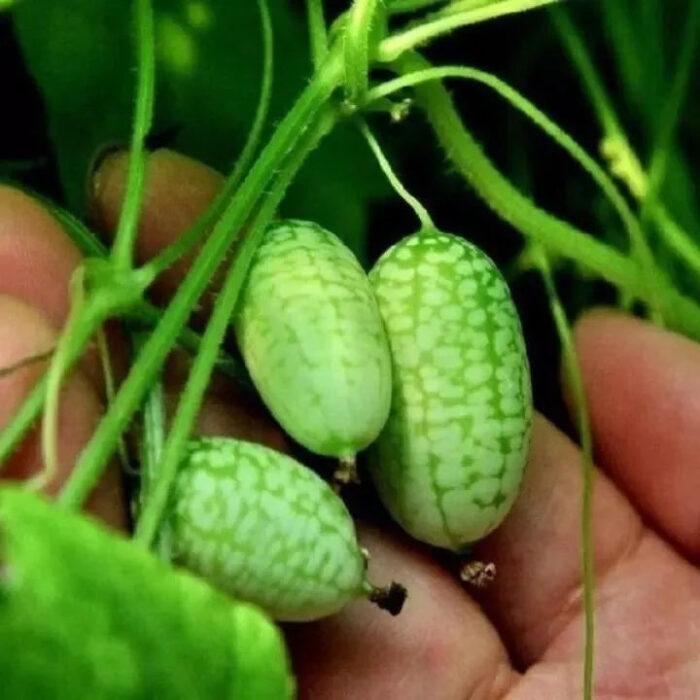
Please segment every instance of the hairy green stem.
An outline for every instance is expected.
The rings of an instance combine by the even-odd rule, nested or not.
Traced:
[[[393,14],[410,13],[415,12],[429,8],[439,4],[445,4],[449,0],[388,0],[387,2],[389,14]]]
[[[238,253],[229,268],[222,290],[219,295],[183,392],[156,470],[156,478],[136,529],[135,540],[148,548],[153,542],[166,507],[172,484],[176,476],[182,453],[209,383],[217,353],[223,341],[255,251],[262,239],[266,226],[272,218],[289,185],[308,155],[331,129],[335,120],[334,110],[330,109],[321,114],[316,124],[310,128],[268,194],[249,230]]]
[[[345,86],[348,104],[358,105],[363,101],[369,86],[370,48],[374,22],[382,0],[355,0],[349,13],[345,31]]]
[[[387,38],[379,44],[378,59],[383,62],[392,62],[399,58],[402,54],[436,38],[449,33],[458,28],[508,15],[522,12],[557,3],[562,0],[501,0],[503,1],[483,7],[438,17],[431,21],[421,23],[404,31]]]
[[[564,255],[595,271],[604,279],[625,290],[636,297],[644,299],[648,287],[637,265],[623,254],[537,206],[500,173],[465,127],[445,87],[440,82],[431,82],[417,87],[417,98],[441,144],[459,171],[491,209],[529,239],[541,243],[549,251]],[[675,326],[684,330],[695,338],[700,337],[700,307],[665,283],[661,291],[664,308],[672,311],[672,320]],[[425,59],[414,53],[397,62],[396,67],[401,73],[409,73],[431,67]]]
[[[217,223],[154,331],[145,343],[107,413],[103,418],[92,438],[83,451],[75,468],[59,497],[59,502],[68,507],[78,507],[85,499],[99,478],[120,434],[125,428],[156,376],[174,342],[219,265],[277,170],[293,151],[300,137],[340,83],[343,68],[338,51],[332,52],[275,132],[243,182],[237,194]]]
[[[143,194],[145,175],[145,141],[152,123],[155,87],[155,51],[153,11],[150,0],[134,0],[134,14],[137,37],[135,44],[138,50],[137,86],[128,173],[124,201],[112,250],[112,259],[117,270],[130,270],[133,263],[133,252],[136,236],[139,212]]]
[[[312,64],[316,70],[322,64],[326,57],[328,52],[328,39],[323,4],[323,0],[306,0],[306,6],[308,26],[311,51]]]

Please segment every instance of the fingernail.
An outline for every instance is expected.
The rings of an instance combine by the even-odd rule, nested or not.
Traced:
[[[126,147],[122,141],[111,141],[104,144],[97,149],[90,160],[85,183],[86,214],[89,222],[100,225],[100,209],[99,205],[106,181],[111,170],[113,162],[126,155]]]

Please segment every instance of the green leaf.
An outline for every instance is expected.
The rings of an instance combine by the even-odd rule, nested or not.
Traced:
[[[250,605],[231,602],[194,576],[169,569],[149,553],[107,531],[87,517],[63,511],[32,494],[17,489],[1,489],[0,494],[0,524],[2,555],[0,574],[0,671],[3,697],[145,699],[197,698],[276,699],[290,697],[293,689],[280,631],[260,612]]]
[[[51,136],[70,210],[82,214],[86,171],[96,150],[108,143],[127,141],[132,111],[134,64],[131,30],[130,3],[107,0],[33,0],[15,8],[15,28],[28,65],[43,95]],[[176,129],[173,147],[225,172],[230,170],[243,144],[254,115],[262,73],[262,45],[256,3],[225,0],[154,0],[158,65],[156,115],[156,129]],[[387,191],[363,145],[349,129],[342,129],[321,146],[290,191],[284,209],[288,215],[314,219],[339,235],[361,255],[368,200]],[[275,36],[275,70],[271,122],[277,123],[308,79],[310,71],[304,16],[293,11],[288,2],[270,2]]]

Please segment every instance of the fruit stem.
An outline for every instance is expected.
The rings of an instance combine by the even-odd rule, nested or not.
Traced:
[[[407,589],[402,585],[396,582],[394,582],[384,587],[371,587],[368,598],[372,603],[376,604],[379,608],[387,611],[393,616],[397,616],[402,610],[407,597]]]
[[[341,457],[337,467],[333,475],[333,488],[336,493],[340,493],[343,487],[352,484],[361,484],[357,471],[355,455],[350,455],[345,457]]]
[[[358,127],[376,158],[380,167],[390,184],[396,192],[414,212],[421,225],[421,231],[431,231],[436,229],[432,219],[427,210],[419,201],[416,197],[411,194],[400,181],[378,142],[370,130],[366,122],[361,119],[357,119]]]

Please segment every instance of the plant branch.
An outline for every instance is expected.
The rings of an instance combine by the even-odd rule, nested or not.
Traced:
[[[144,186],[145,174],[145,141],[152,124],[155,84],[154,22],[151,0],[134,0],[134,15],[136,26],[138,57],[136,101],[130,151],[129,165],[124,200],[112,251],[112,259],[116,269],[124,271],[131,269],[133,261],[133,253]]]
[[[347,100],[350,105],[358,105],[363,101],[369,85],[370,48],[373,26],[376,16],[381,4],[381,0],[355,0],[349,13],[345,31],[345,85],[347,96]]]
[[[399,58],[402,54],[438,37],[449,33],[458,28],[508,15],[522,12],[557,3],[562,0],[501,0],[503,1],[482,7],[437,17],[431,21],[423,22],[387,38],[379,44],[378,59],[383,62],[392,62]]]
[[[590,176],[603,192],[619,215],[627,232],[632,248],[638,256],[640,267],[644,271],[649,283],[649,299],[658,315],[663,316],[660,306],[657,288],[660,284],[657,267],[639,222],[613,181],[598,163],[566,132],[535,105],[507,83],[491,73],[464,66],[446,66],[429,68],[406,74],[375,87],[367,95],[368,100],[385,98],[407,87],[448,78],[460,78],[475,81],[489,87],[513,106],[547,134],[575,160]]]
[[[564,255],[597,272],[600,276],[636,297],[644,299],[648,288],[637,265],[622,254],[573,226],[538,207],[499,172],[465,127],[447,91],[442,84],[433,82],[417,87],[418,102],[425,112],[441,144],[458,170],[493,211],[516,228],[528,239],[541,243],[547,250]],[[661,291],[663,307],[671,313],[674,324],[694,337],[700,337],[700,307],[665,283]],[[426,60],[414,53],[406,57],[396,64],[396,68],[404,74],[431,67]]]
[[[328,42],[326,25],[323,4],[323,0],[306,0],[307,16],[309,35],[311,47],[312,64],[316,70],[322,64],[326,57],[328,52]]]

